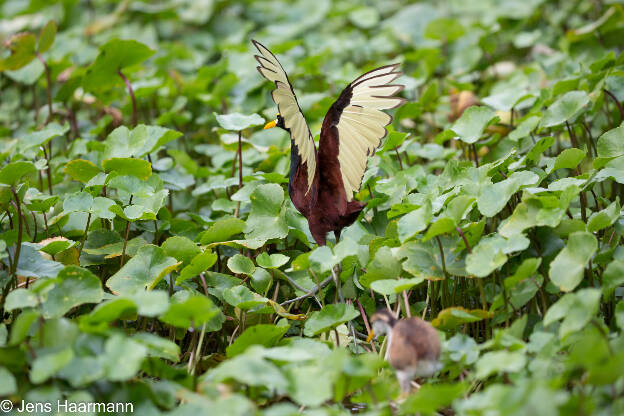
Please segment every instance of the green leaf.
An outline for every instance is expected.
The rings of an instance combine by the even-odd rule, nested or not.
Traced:
[[[308,254],[309,265],[312,266],[313,270],[319,272],[323,273],[332,269],[334,265],[338,264],[338,259],[334,256],[331,249],[327,246],[318,246]]]
[[[174,342],[150,333],[138,333],[132,337],[132,340],[136,341],[144,346],[148,348],[148,356],[160,357],[173,362],[178,362],[180,354],[180,347]]]
[[[465,110],[459,119],[451,126],[451,130],[463,141],[470,144],[474,143],[479,140],[486,127],[497,120],[497,117],[494,111],[487,107],[483,106],[471,106]]]
[[[447,217],[441,216],[430,225],[422,240],[423,242],[428,241],[436,236],[455,231],[457,223],[454,219]],[[400,228],[399,233],[400,235]]]
[[[119,319],[130,319],[136,317],[138,307],[135,302],[130,299],[124,298],[117,298],[99,304],[90,314],[81,316],[80,323],[81,330],[85,332],[105,332],[108,328],[108,324]]]
[[[370,288],[374,290],[374,291],[383,295],[387,295],[400,293],[403,291],[408,290],[414,286],[419,284],[425,280],[423,276],[410,279],[385,279],[373,281],[370,285]]]
[[[540,127],[550,127],[559,125],[567,121],[573,121],[576,117],[590,101],[588,94],[584,91],[569,91],[559,98],[552,104],[547,109],[544,114],[540,123]]]
[[[251,285],[254,290],[260,293],[266,293],[269,287],[272,282],[272,275],[268,271],[261,267],[256,267],[255,271],[251,276]]]
[[[511,289],[517,284],[523,281],[535,273],[538,269],[541,264],[542,260],[541,258],[528,258],[523,261],[516,271],[512,276],[506,278],[504,282],[506,288]]]
[[[222,382],[231,379],[250,386],[261,386],[273,390],[284,391],[288,386],[288,382],[277,366],[264,359],[256,354],[250,354],[248,350],[248,353],[241,354],[225,361],[205,375],[209,376],[211,381]]]
[[[4,71],[4,74],[11,79],[16,82],[27,85],[32,85],[39,80],[44,71],[43,65],[39,59],[33,59],[29,64],[24,66],[21,68],[14,71]]]
[[[37,49],[38,53],[43,53],[47,51],[52,45],[54,41],[57,31],[57,27],[56,23],[51,19],[43,28],[40,34]]]
[[[159,126],[156,126],[140,124],[132,130],[130,138],[133,147],[137,148],[135,157],[142,157],[149,153],[155,152],[156,151],[167,143],[179,138],[183,135],[181,132]],[[138,144],[142,144],[142,148],[138,148]]]
[[[454,400],[462,396],[467,389],[467,385],[464,383],[448,384],[450,383],[428,384],[421,385],[421,387],[416,393],[411,395],[401,404],[400,411],[400,415],[427,414],[435,414],[437,410],[448,407]]]
[[[537,163],[543,153],[555,143],[554,137],[548,136],[549,137],[544,137],[539,140],[531,149],[526,156],[527,161],[534,162],[532,163]]]
[[[492,217],[499,213],[505,207],[512,195],[516,193],[522,186],[526,186],[536,184],[539,178],[535,173],[528,171],[519,171],[514,173],[504,180],[493,184],[489,180],[479,188],[479,195],[477,199],[477,206],[480,212],[487,217]]]
[[[64,268],[64,265],[58,262],[46,259],[42,255],[39,251],[28,245],[22,244],[22,247],[17,270],[17,274],[24,277],[34,277],[38,278],[43,277],[56,277],[59,272]]]
[[[40,316],[40,312],[37,310],[25,310],[20,313],[15,321],[11,326],[11,331],[9,341],[9,345],[13,346],[22,343],[26,339],[33,324]]]
[[[254,273],[255,267],[251,259],[247,257],[240,254],[236,254],[228,259],[227,263],[228,267],[233,273],[238,274],[244,274],[249,276]]]
[[[244,310],[247,310],[267,303],[268,299],[253,292],[243,285],[238,285],[225,290],[223,293],[224,300],[231,305]]]
[[[281,339],[289,328],[289,326],[287,325],[278,326],[269,324],[259,324],[248,328],[226,349],[227,355],[230,358],[241,354],[251,346],[254,345],[261,345],[268,348],[276,345]]]
[[[101,362],[97,357],[89,356],[74,356],[71,362],[59,371],[59,377],[69,381],[70,384],[74,387],[81,387],[89,384],[104,377],[104,368]]]
[[[448,42],[452,42],[462,36],[465,31],[461,23],[457,19],[451,18],[439,18],[429,22],[425,29],[424,36],[428,38]]]
[[[388,136],[385,140],[381,153],[389,151],[393,151],[393,150],[401,145],[409,135],[409,133],[406,133],[394,131],[389,131]]]
[[[216,323],[216,327],[208,326],[207,331],[215,331],[221,329],[221,324],[225,321],[225,317],[219,308],[208,298],[204,296],[193,295],[172,304],[167,312],[159,318],[160,320],[170,325],[186,329],[194,326],[197,327],[205,323]]]
[[[523,351],[514,351],[512,352],[504,350],[499,351],[486,352],[476,363],[476,377],[479,379],[485,379],[492,374],[509,373],[516,373],[521,371],[525,367],[527,360]]]
[[[71,309],[76,306],[87,303],[99,303],[102,299],[104,293],[101,287],[100,279],[88,270],[77,266],[68,266],[59,273],[57,279],[59,281],[52,290],[48,293],[47,298],[42,307],[43,316],[48,319],[62,316]]]
[[[16,70],[23,67],[32,61],[36,56],[36,39],[34,35],[30,33],[25,32],[16,34],[10,37],[4,44],[11,52],[10,56],[0,60],[0,71],[12,70]]]
[[[427,228],[432,217],[432,207],[431,202],[427,200],[424,205],[410,212],[399,219],[398,224],[399,241],[403,242],[412,237],[417,233]]]
[[[609,206],[602,210],[598,212],[593,213],[590,217],[587,224],[587,230],[591,232],[595,232],[601,230],[610,226],[619,218],[621,214],[620,212],[621,208],[618,201],[613,201]]]
[[[107,287],[115,294],[129,295],[137,291],[147,289],[153,289],[156,285],[164,276],[177,269],[181,263],[174,258],[167,256],[165,252],[162,248],[152,245],[147,245],[140,248],[136,255],[127,262],[121,269],[108,279],[106,283]]]
[[[401,271],[401,264],[393,255],[389,247],[383,246],[377,250],[373,259],[368,264],[366,268],[366,273],[360,277],[360,282],[364,287],[368,288],[373,281],[384,279],[390,279],[399,278]]]
[[[612,158],[624,155],[624,126],[620,126],[606,132],[600,136],[597,142],[597,152],[599,157],[606,158]]]
[[[143,180],[147,180],[152,174],[152,168],[150,162],[141,159],[129,158],[111,158],[103,161],[103,167],[106,173],[114,172],[121,175],[131,175]]]
[[[167,256],[173,257],[182,262],[184,266],[188,265],[192,259],[201,253],[201,249],[198,245],[188,238],[183,236],[174,236],[168,238],[161,246]]]
[[[190,263],[180,271],[180,274],[176,280],[176,285],[178,285],[182,282],[189,279],[194,277],[207,270],[211,267],[217,262],[218,258],[217,254],[208,250],[204,252],[197,255],[191,259]]]
[[[145,346],[123,334],[117,333],[106,340],[104,347],[104,352],[100,358],[104,367],[106,378],[111,381],[124,381],[129,380],[135,376],[139,370],[144,359],[146,358],[148,351]]]
[[[137,305],[137,313],[143,316],[153,317],[158,316],[166,312],[169,307],[169,296],[167,292],[163,290],[153,290],[149,291],[138,291],[128,297]]]
[[[560,252],[550,264],[549,275],[551,281],[563,291],[568,292],[574,290],[583,279],[584,270],[587,264],[597,249],[597,240],[593,234],[586,232],[576,232],[570,234],[566,247]]]
[[[624,329],[624,301],[620,301],[616,306],[615,311],[615,315],[616,321],[618,326],[621,330]]]
[[[378,24],[380,18],[379,13],[375,8],[371,7],[358,7],[358,8],[350,12],[348,16],[350,21],[356,26],[363,29],[370,29]]]
[[[140,42],[133,40],[112,39],[100,47],[100,52],[92,65],[87,68],[86,74],[83,80],[83,86],[89,91],[95,92],[109,89],[113,86],[122,84],[122,81],[117,72],[125,68],[140,64],[156,52]]]
[[[39,302],[36,294],[31,291],[24,288],[18,288],[13,290],[7,295],[4,307],[7,312],[12,311],[16,309],[23,309],[37,306]]]
[[[268,253],[263,252],[257,256],[256,259],[257,264],[262,267],[271,269],[274,268],[278,268],[285,264],[289,261],[289,257],[278,253],[269,255]]]
[[[449,307],[439,312],[436,318],[431,321],[432,325],[439,329],[450,330],[455,328],[463,324],[475,322],[485,319],[491,318],[492,314],[484,310],[476,309],[469,310],[462,307]]]
[[[67,195],[63,203],[63,210],[66,212],[89,212],[91,208],[93,203],[93,199],[92,195],[86,192],[83,191]]]
[[[530,134],[538,124],[541,118],[537,116],[531,116],[526,119],[519,124],[515,129],[509,133],[508,138],[513,141],[516,142],[521,139],[530,135]]]
[[[575,169],[579,164],[586,156],[586,152],[583,150],[575,148],[569,148],[564,150],[556,157],[553,169],[553,171],[564,168],[571,169]]]
[[[270,239],[279,238],[285,238],[288,233],[288,226],[285,219],[284,192],[281,186],[277,184],[261,184],[250,194],[251,206],[251,210],[246,222],[244,231],[246,239],[251,240],[258,240],[264,242]]]
[[[64,171],[71,179],[85,183],[86,183],[103,170],[97,166],[90,161],[81,159],[77,159],[69,162],[65,165]]]
[[[311,337],[328,331],[338,326],[355,318],[360,315],[351,304],[339,303],[341,304],[334,304],[326,305],[319,311],[314,311],[306,321],[304,327],[304,335]]]
[[[29,133],[29,134],[20,139],[18,148],[22,151],[34,147],[39,147],[44,145],[55,137],[65,135],[69,130],[69,125],[67,122],[62,126],[55,122],[51,122],[41,130]]]
[[[480,242],[477,246],[473,248],[472,253],[468,254],[466,261],[466,271],[471,274],[477,277],[486,277],[495,270],[503,265],[507,262],[507,257],[501,249],[488,242]]]
[[[624,261],[615,259],[607,265],[602,277],[603,289],[607,295],[609,294],[619,286],[624,285]],[[8,297],[7,300],[8,303]]]
[[[32,383],[39,384],[47,380],[64,367],[70,363],[74,356],[74,353],[70,346],[59,351],[51,352],[37,357],[33,362],[29,377]]]
[[[265,123],[265,121],[262,117],[255,113],[250,115],[245,115],[238,113],[234,113],[219,115],[221,114],[214,113],[217,121],[221,127],[227,130],[234,131],[239,131],[243,130],[252,126],[260,125]]]
[[[201,242],[202,245],[206,245],[215,242],[227,241],[233,236],[243,232],[245,226],[245,222],[237,218],[221,218],[211,225],[207,231],[202,235]]]
[[[16,161],[18,162],[13,162],[6,165],[0,170],[0,183],[7,185],[14,186],[21,180],[23,176],[32,173],[36,171],[35,165],[33,163],[24,161]]]
[[[5,368],[0,366],[0,396],[5,397],[17,393],[17,385],[16,380],[12,373]]]
[[[559,337],[562,339],[584,328],[596,314],[600,305],[601,293],[599,289],[591,288],[584,288],[574,293],[569,293],[560,298],[557,302],[550,307],[544,316],[543,325],[547,327],[556,321],[564,319],[559,328]]]

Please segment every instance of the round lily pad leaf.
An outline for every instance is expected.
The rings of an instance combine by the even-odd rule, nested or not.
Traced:
[[[324,306],[320,311],[313,312],[306,321],[304,327],[304,335],[311,337],[328,331],[359,316],[360,314],[351,304],[338,303],[340,304],[332,304]]]
[[[406,279],[391,279],[377,280],[371,283],[370,287],[376,292],[384,295],[397,294],[409,289],[425,280],[424,277],[416,277],[418,278]]]
[[[142,63],[156,52],[140,42],[133,40],[112,39],[100,47],[100,51],[94,63],[89,67],[83,80],[83,86],[90,91],[100,91],[108,89],[112,86],[122,84],[122,80],[117,73],[117,71]]]
[[[217,121],[221,127],[227,130],[234,131],[238,131],[243,130],[249,127],[264,124],[265,120],[259,115],[255,113],[250,115],[246,115],[238,113],[222,114],[214,113]]]

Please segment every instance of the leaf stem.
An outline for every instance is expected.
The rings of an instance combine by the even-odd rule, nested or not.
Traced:
[[[47,162],[47,174],[48,190],[50,195],[53,195],[52,180],[52,175],[51,171],[50,160],[52,155],[51,142],[48,143],[48,147],[49,153],[46,149],[45,145],[41,146],[41,150],[42,149]]]
[[[394,148],[399,164],[400,168],[400,170],[403,170],[403,165],[401,157],[399,153],[398,148],[396,145]]]
[[[242,158],[242,133],[240,130],[238,133],[238,148],[237,153],[238,151],[239,169],[239,184],[238,189],[241,189],[243,185],[242,168],[243,163]]]
[[[23,235],[23,223],[21,207],[21,203],[17,192],[14,186],[11,186],[11,190],[15,200],[17,213],[17,217],[18,231],[15,252],[13,258],[11,270],[10,275],[13,276],[15,287],[17,284],[17,271],[20,254]]]
[[[82,250],[86,241],[87,235],[91,220],[92,215],[90,212],[88,215],[86,224],[82,240],[80,248],[78,253],[78,257],[80,257]]]
[[[604,92],[613,100],[617,107],[619,111],[621,117],[621,121],[624,121],[624,110],[621,105],[619,101],[615,96],[613,93],[606,89],[603,89]]]
[[[477,168],[479,168],[479,163],[478,156],[476,148],[476,146],[473,142],[471,145],[471,148],[474,156],[474,160]]]
[[[472,253],[471,248],[463,232],[460,227],[456,227],[456,230],[463,240],[466,247],[467,251],[470,255],[471,251]]]
[[[123,267],[128,238],[129,237],[130,221],[129,219],[126,224],[124,242],[122,250],[120,263],[120,267]],[[132,205],[133,195],[131,195],[129,201],[128,205]]]
[[[117,74],[121,77],[125,84],[128,90],[131,99],[132,107],[132,123],[133,127],[136,127],[137,123],[137,110],[136,99],[130,82],[126,76],[122,73],[121,69],[117,70]]]
[[[35,53],[37,57],[43,65],[45,70],[47,85],[46,84],[47,101],[48,109],[49,113],[45,123],[46,126],[51,120],[53,112],[52,108],[51,89],[51,80],[50,69],[42,55],[38,52]]]

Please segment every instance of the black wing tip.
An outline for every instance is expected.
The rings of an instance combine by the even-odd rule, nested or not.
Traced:
[[[359,77],[355,80],[350,83],[348,86],[355,87],[364,82],[377,78],[384,77],[390,75],[394,75],[394,78],[387,82],[392,82],[404,74],[400,71],[396,72],[392,70],[388,72],[377,75],[367,78],[365,76],[380,69],[392,66],[393,65],[389,65],[372,70],[367,72]],[[381,86],[388,86],[388,84],[384,84]]]
[[[252,44],[253,44],[257,49],[259,45],[260,46],[266,49],[266,48],[263,44],[258,41],[254,39],[251,39]]]

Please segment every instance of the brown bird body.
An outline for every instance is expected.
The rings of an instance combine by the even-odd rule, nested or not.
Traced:
[[[289,132],[291,139],[291,162],[289,180],[289,193],[294,206],[307,219],[312,236],[319,245],[326,244],[326,233],[333,231],[338,241],[342,229],[355,221],[366,204],[353,199],[353,192],[359,190],[368,159],[381,144],[381,140],[387,133],[385,128],[393,118],[380,110],[398,107],[405,100],[393,96],[403,89],[402,85],[389,84],[401,74],[395,70],[399,65],[388,65],[366,73],[348,85],[327,112],[322,124],[318,152],[289,80],[279,61],[268,49],[258,42],[252,41],[261,54],[255,57],[259,63],[258,70],[264,77],[275,83],[276,88],[273,92],[273,98],[279,109],[278,120],[268,124],[265,128],[278,126]]]
[[[371,318],[374,334],[386,334],[388,339],[387,354],[389,363],[395,368],[402,390],[406,392],[410,390],[410,383],[413,378],[431,376],[441,368],[439,361],[441,348],[440,339],[438,333],[428,322],[416,317],[397,320],[388,309],[382,309],[374,314]]]

